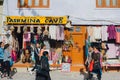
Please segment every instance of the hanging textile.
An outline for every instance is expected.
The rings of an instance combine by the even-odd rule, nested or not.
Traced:
[[[30,32],[27,32],[23,34],[23,41],[31,41],[31,36]]]
[[[107,30],[108,34],[108,39],[116,39],[116,33],[115,26],[114,25],[110,25],[110,27],[109,25]]]
[[[23,32],[26,33],[27,31],[27,27],[25,25],[23,28]]]
[[[57,29],[56,34],[57,32],[56,37],[57,35],[57,40],[64,40],[64,26],[60,25],[57,27]]]
[[[17,33],[21,33],[21,27],[19,25],[17,28]]]
[[[49,32],[51,39],[52,39],[56,40],[57,38],[56,33],[57,35],[57,31],[56,30],[58,26],[54,25],[50,25],[49,28]]]
[[[102,35],[102,41],[108,41],[108,35],[107,30],[108,26],[102,26],[102,33],[101,31]]]
[[[42,30],[41,26],[38,26],[37,29],[37,33],[39,36],[42,32]]]
[[[14,31],[14,26],[11,26],[10,28],[11,32]]]
[[[117,27],[116,28],[116,43],[120,43],[120,26],[119,26]]]
[[[101,33],[101,27],[99,26],[95,26],[97,27],[93,27],[93,35],[95,39],[101,39],[102,38]]]
[[[34,27],[32,26],[30,26],[30,32],[33,33],[34,33]]]
[[[43,35],[48,35],[49,33],[47,29],[48,27],[48,25],[45,25],[45,32],[44,30]]]
[[[109,49],[106,54],[107,54],[107,58],[116,58],[116,48],[115,44],[112,44],[108,43],[108,47]]]
[[[93,26],[88,26],[87,29],[88,37],[90,38],[90,42],[95,42],[95,37],[94,39],[93,33],[94,31]]]

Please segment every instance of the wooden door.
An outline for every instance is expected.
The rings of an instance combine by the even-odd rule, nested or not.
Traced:
[[[86,27],[80,26],[75,26],[74,29],[74,33],[73,31],[72,36],[74,44],[72,51],[72,64],[84,64],[84,53],[85,39],[86,31]]]
[[[86,27],[84,26],[75,26],[74,29],[73,33],[72,31],[72,36],[74,44],[73,47],[71,51],[72,51],[71,54],[72,59],[72,63],[71,66],[72,64],[71,69],[73,71],[78,71],[82,68],[84,68],[84,54],[85,48],[84,50],[85,45],[86,31]]]

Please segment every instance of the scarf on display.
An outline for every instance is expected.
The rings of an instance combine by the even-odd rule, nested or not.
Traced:
[[[30,26],[30,32],[33,33],[34,33],[34,27],[32,26]]]
[[[37,30],[37,34],[41,35],[40,34],[42,33],[42,29],[41,26],[38,26]]]
[[[45,25],[45,31],[43,33],[44,35],[48,35],[49,33],[47,29],[48,27],[48,25]]]
[[[20,26],[18,26],[17,31],[17,33],[21,33],[21,29]]]
[[[10,28],[11,32],[14,31],[14,26],[11,26]]]
[[[25,25],[23,28],[23,32],[26,33],[27,33],[27,27]]]

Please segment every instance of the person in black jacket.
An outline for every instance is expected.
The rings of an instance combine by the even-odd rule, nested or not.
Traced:
[[[96,73],[97,75],[98,80],[101,80],[102,74],[102,70],[101,61],[101,57],[100,48],[98,46],[94,46],[94,50],[91,56],[93,61],[94,61],[93,68],[92,72]]]
[[[51,80],[50,74],[49,71],[50,71],[49,66],[48,57],[48,53],[49,52],[45,51],[43,52],[43,56],[41,56],[41,58],[39,62],[39,65],[43,65],[42,66],[40,74],[38,70],[38,73],[36,70],[36,79],[34,80]]]

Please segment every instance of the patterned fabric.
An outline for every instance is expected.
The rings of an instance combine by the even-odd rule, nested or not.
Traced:
[[[108,34],[108,38],[111,39],[116,39],[116,33],[115,26],[114,25],[110,25],[109,27],[108,25],[108,31],[107,29]]]

